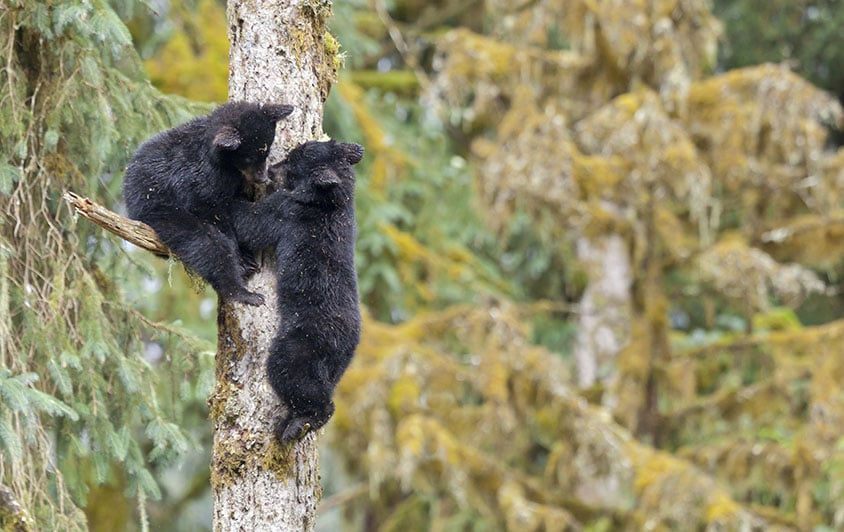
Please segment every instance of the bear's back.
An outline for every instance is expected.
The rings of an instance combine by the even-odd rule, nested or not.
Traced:
[[[219,209],[221,201],[233,198],[239,192],[237,176],[228,176],[229,171],[221,166],[209,141],[207,117],[200,117],[172,129],[161,132],[143,143],[134,154],[127,168],[123,186],[124,197],[129,217],[134,218],[142,217],[145,212],[163,207],[183,209],[196,214]]]

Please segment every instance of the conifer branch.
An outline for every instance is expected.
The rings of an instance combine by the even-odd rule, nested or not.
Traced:
[[[146,224],[123,217],[85,197],[82,197],[71,191],[66,191],[63,195],[64,199],[75,208],[76,212],[88,220],[125,240],[157,255],[170,255],[170,250],[158,237],[154,230]]]

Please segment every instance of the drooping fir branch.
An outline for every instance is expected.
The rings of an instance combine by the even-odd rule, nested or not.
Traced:
[[[63,196],[66,201],[73,206],[76,212],[86,219],[129,242],[158,255],[170,255],[170,250],[158,237],[154,230],[149,226],[141,222],[129,219],[119,215],[87,198],[66,190]]]

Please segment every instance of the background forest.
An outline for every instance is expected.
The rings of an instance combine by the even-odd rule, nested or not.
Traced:
[[[844,4],[835,0],[602,0],[481,1],[353,0],[334,2],[331,30],[344,66],[325,106],[325,128],[330,137],[362,143],[368,151],[358,170],[358,267],[365,322],[362,344],[338,391],[337,412],[322,436],[321,473],[326,490],[317,529],[332,530],[835,530],[844,528],[844,260],[842,101],[844,97]],[[208,397],[213,381],[216,297],[184,274],[180,266],[137,251],[71,213],[60,197],[68,188],[120,211],[122,169],[141,140],[227,99],[225,4],[219,0],[0,0],[0,476],[0,523],[15,500],[43,530],[210,530]],[[325,2],[308,0],[303,8],[324,8]]]

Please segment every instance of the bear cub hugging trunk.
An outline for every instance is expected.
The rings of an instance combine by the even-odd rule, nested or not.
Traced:
[[[310,141],[292,150],[284,161],[269,169],[282,188],[257,203],[243,205],[247,211],[236,217],[239,230],[253,249],[272,247],[276,248],[278,305],[281,317],[279,332],[270,347],[267,365],[268,379],[273,389],[288,407],[288,413],[276,424],[276,435],[283,442],[293,441],[324,425],[335,411],[332,397],[335,386],[350,362],[359,341],[361,320],[354,257],[356,231],[354,207],[355,176],[352,167],[363,157],[363,148],[357,144]]]
[[[245,186],[249,181],[267,182],[267,155],[275,137],[276,123],[291,113],[294,108],[284,105],[231,102],[222,105],[207,116],[197,118],[153,137],[139,147],[127,168],[123,191],[129,217],[149,224],[162,240],[188,268],[209,282],[221,298],[253,305],[263,304],[264,296],[247,290],[243,279],[258,270],[251,249],[245,248],[235,234],[234,203],[246,201]]]

